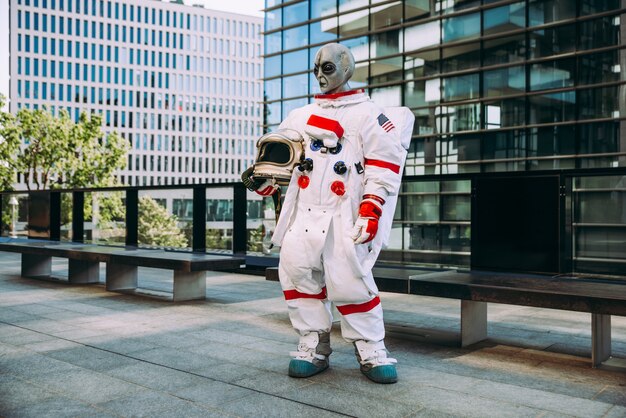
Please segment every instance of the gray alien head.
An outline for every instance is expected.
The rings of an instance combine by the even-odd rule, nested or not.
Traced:
[[[329,94],[350,90],[348,83],[354,72],[355,66],[355,61],[353,56],[349,49],[343,45],[336,43],[329,43],[320,48],[315,56],[313,72],[319,84],[322,93]]]

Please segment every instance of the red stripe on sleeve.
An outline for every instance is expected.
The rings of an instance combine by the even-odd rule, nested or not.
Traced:
[[[319,116],[315,115],[311,115],[307,122],[307,126],[308,125],[331,131],[335,133],[339,139],[344,135],[344,130],[337,120],[329,119]]]
[[[296,290],[287,290],[283,291],[286,300],[301,299],[299,298],[310,299],[318,299],[322,300],[327,298],[326,287],[323,287],[320,293],[316,294],[310,294],[302,293]]]
[[[355,313],[360,313],[367,312],[371,310],[380,304],[380,300],[378,296],[369,301],[361,304],[353,304],[349,305],[337,306],[337,310],[343,315],[347,315]]]
[[[392,163],[380,160],[366,159],[365,159],[364,163],[367,167],[367,165],[375,166],[388,169],[398,174],[400,173],[400,166]]]

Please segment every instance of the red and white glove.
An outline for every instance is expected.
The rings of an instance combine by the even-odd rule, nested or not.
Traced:
[[[274,179],[268,179],[263,182],[256,191],[256,193],[262,196],[270,196],[274,194],[279,187],[279,186]]]
[[[375,195],[368,194],[363,196],[363,199],[360,205],[357,219],[352,230],[351,237],[355,244],[367,243],[375,238],[378,228],[378,223],[379,219],[382,214],[382,206],[385,202],[383,199]]]

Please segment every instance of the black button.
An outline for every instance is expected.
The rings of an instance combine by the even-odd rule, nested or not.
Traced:
[[[345,163],[343,161],[339,161],[335,163],[334,168],[335,173],[342,175],[346,173],[347,172],[347,168]]]

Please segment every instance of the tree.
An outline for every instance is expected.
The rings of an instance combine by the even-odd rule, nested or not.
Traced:
[[[177,224],[178,219],[175,215],[171,214],[162,206],[149,196],[142,196],[139,200],[139,214],[138,237],[139,243],[164,247],[186,247],[188,243],[187,239]]]
[[[27,189],[77,188],[111,186],[116,183],[114,172],[126,166],[126,157],[129,147],[127,141],[116,133],[111,133],[105,136],[101,129],[102,121],[101,115],[81,113],[78,123],[72,121],[68,112],[63,109],[56,118],[49,110],[45,109],[20,109],[16,115],[0,110],[0,137],[4,138],[0,143],[0,186],[5,190],[10,190],[16,182],[18,172],[22,176]],[[5,101],[4,96],[0,95],[0,109],[4,109]]]

